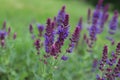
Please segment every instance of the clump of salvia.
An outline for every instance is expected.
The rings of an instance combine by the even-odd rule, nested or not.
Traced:
[[[7,39],[9,42],[11,35],[11,27],[8,27],[8,30],[6,26],[6,21],[4,21],[2,29],[0,31],[0,46],[3,48],[5,48],[7,43],[6,44]],[[16,32],[12,35],[12,39],[15,40],[16,39],[17,33]]]
[[[114,52],[112,52],[111,57],[110,59],[108,56],[108,47],[106,46],[104,46],[102,57],[102,58],[99,64],[99,69],[102,73],[102,77],[101,78],[98,74],[97,76],[97,80],[115,80],[120,77],[120,57],[119,59],[120,51],[120,43],[118,43],[116,47],[116,51]]]
[[[69,17],[69,13],[68,15],[65,11],[65,8],[67,7],[63,6],[56,17],[54,17],[54,20],[53,20],[49,18],[47,19],[46,24],[47,25],[43,25],[45,26],[39,24],[38,26],[37,24],[38,28],[38,37],[35,37],[35,34],[33,32],[33,27],[30,23],[29,30],[34,41],[34,45],[37,51],[37,53],[41,54],[42,55],[40,52],[41,47],[44,47],[44,55],[43,53],[44,58],[45,59],[41,60],[47,63],[46,61],[47,61],[46,59],[50,57],[53,57],[54,59],[58,59],[58,57],[62,57],[59,59],[66,61],[68,58],[67,53],[72,53],[72,52],[74,48],[78,42],[80,35],[80,33],[82,29],[82,18],[80,18],[80,20],[73,33],[70,39],[69,40],[70,40],[70,44],[67,46],[69,47],[65,49],[67,50],[63,52],[62,50],[61,50],[65,43],[65,40],[67,40],[69,39],[67,39],[70,33],[69,28],[70,30]],[[41,38],[44,38],[44,41],[42,41],[43,39]],[[43,46],[40,45],[44,44],[43,45]],[[66,54],[63,54],[64,53]]]

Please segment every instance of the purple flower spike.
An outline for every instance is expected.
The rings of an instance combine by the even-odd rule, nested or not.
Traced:
[[[54,23],[50,21],[52,20],[49,18],[47,20],[46,30],[45,28],[46,31],[44,36],[45,38],[45,49],[46,53],[50,53],[52,45],[54,41]]]
[[[39,37],[43,36],[42,35],[43,29],[44,31],[44,26],[39,24],[37,24],[38,29],[39,33]]]
[[[39,51],[40,47],[40,40],[38,39],[36,39],[34,43],[35,46],[37,51]]]
[[[56,18],[57,26],[60,26],[64,21],[66,12],[65,14],[65,6],[63,6],[61,10],[59,12]]]
[[[89,33],[91,41],[95,41],[96,39],[97,31],[97,27],[94,25],[90,27],[92,28],[89,29]]]
[[[3,30],[0,30],[0,40],[4,40],[7,35],[7,32]]]
[[[109,29],[109,33],[111,34],[115,34],[116,30],[118,26],[118,11],[116,9],[114,12],[114,17],[113,15],[111,22],[110,20]]]
[[[107,58],[108,54],[107,56],[108,52],[108,47],[106,46],[104,46],[103,52],[102,61],[105,62],[107,61]]]
[[[62,60],[66,61],[67,59],[68,61],[68,57],[66,56],[62,56],[61,59]]]
[[[79,26],[77,26],[73,34],[72,33],[72,38],[70,40],[73,42],[78,42],[80,36],[80,32],[81,30]]]
[[[64,26],[68,26],[69,24],[69,15],[67,13],[65,16],[64,23],[63,21]]]
[[[108,47],[105,45],[103,50],[102,59],[100,63],[99,69],[102,71],[103,71],[103,69],[108,60]]]
[[[72,52],[74,47],[75,47],[79,40],[80,34],[81,29],[79,28],[81,27],[77,26],[76,29],[75,28],[73,35],[72,33],[72,38],[70,38],[71,44],[70,42],[69,47],[66,51],[69,53],[71,53]]]

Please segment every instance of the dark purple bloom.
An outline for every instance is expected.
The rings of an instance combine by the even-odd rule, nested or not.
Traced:
[[[39,24],[37,24],[38,29],[39,33],[39,37],[41,37],[44,29],[44,26]]]
[[[68,26],[69,24],[69,15],[67,14],[65,14],[65,16],[63,24],[64,26]]]
[[[0,40],[4,40],[7,35],[7,32],[3,30],[0,30]]]
[[[57,50],[55,44],[53,44],[51,48],[50,55],[55,56],[57,56]]]
[[[68,57],[63,55],[61,58],[61,60],[65,60],[64,61],[68,60]]]
[[[70,38],[71,42],[73,42],[77,43],[79,39],[80,35],[80,32],[81,30],[79,26],[77,26],[76,29],[75,28],[73,35],[72,33],[72,38]]]
[[[40,40],[38,39],[36,39],[34,43],[36,50],[39,51],[40,47]]]
[[[100,63],[99,69],[102,71],[103,71],[103,69],[106,63],[107,63],[108,57],[108,47],[105,45],[103,50],[102,59],[100,62]]]
[[[63,24],[65,17],[65,13],[66,15],[65,10],[65,6],[63,6],[61,10],[59,12],[56,18],[57,26],[61,26],[61,24]]]
[[[50,21],[52,20],[48,18],[46,27],[45,31],[46,30],[44,37],[45,37],[45,49],[46,53],[50,53],[52,45],[54,41],[54,23]]]

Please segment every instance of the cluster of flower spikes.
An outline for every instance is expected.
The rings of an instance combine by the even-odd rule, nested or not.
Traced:
[[[108,7],[110,6],[106,5],[104,6],[106,7],[102,7],[103,0],[99,0],[97,6],[92,15],[92,19],[91,16],[91,9],[88,9],[88,21],[87,21],[90,27],[88,28],[89,34],[89,36],[86,40],[86,44],[87,42],[88,47],[92,48],[94,43],[95,42],[97,38],[97,34],[99,34],[103,32],[104,26],[104,25],[107,21],[109,16],[108,11]]]
[[[57,40],[56,40],[54,41],[54,38],[53,40],[51,40],[55,42],[52,42],[53,44],[50,46],[49,47],[51,51],[49,53],[50,55],[55,57],[56,59],[58,57],[61,52],[62,54],[61,49],[61,48],[64,44],[65,38],[66,40],[69,35],[69,27],[70,29],[69,20],[69,16],[70,15],[66,14],[65,10],[65,6],[63,6],[56,17],[55,21],[54,22],[54,27],[52,28],[58,29],[53,31],[52,31],[55,36],[55,33],[58,35]],[[77,43],[79,39],[81,27],[81,21],[80,24],[79,23],[75,30],[72,36],[72,38],[70,38],[71,44],[70,42],[69,47],[66,51],[66,52],[71,53],[75,45],[75,43]],[[60,58],[63,60],[67,60],[68,58],[68,57],[64,55]]]
[[[10,38],[11,28],[10,26],[7,30],[6,25],[6,21],[4,21],[3,24],[3,26],[1,30],[0,31],[0,45],[3,49],[5,46],[6,42],[4,42]],[[15,40],[16,39],[16,35],[18,34],[14,33],[12,38]]]
[[[34,45],[37,51],[37,54],[40,54],[40,48],[42,44],[42,41],[41,43],[40,38],[42,38],[44,29],[44,26],[40,24],[37,24],[38,35],[36,37],[33,31],[33,27],[31,23],[29,26],[29,31],[31,35],[31,37],[34,41]]]
[[[69,16],[65,11],[65,6],[63,6],[56,17],[54,17],[54,20],[52,20],[49,18],[47,19],[46,26],[39,25],[40,27],[38,28],[39,34],[39,38],[40,36],[42,37],[41,35],[44,35],[44,44],[45,52],[44,57],[45,59],[42,61],[45,61],[46,64],[46,61],[44,60],[50,57],[51,56],[55,58],[56,60],[57,58],[60,54],[61,53],[64,53],[61,50],[62,46],[64,46],[64,43],[67,38],[69,35],[69,27],[70,29],[69,20]],[[77,43],[79,39],[80,35],[80,32],[82,28],[82,18],[80,18],[80,20],[73,33],[71,38],[70,39],[70,43],[68,49],[67,48],[65,52],[67,53],[71,53],[74,47]],[[38,53],[40,53],[41,46],[41,42],[42,42],[40,39],[40,38],[35,39],[33,32],[33,28],[31,24],[29,27],[29,30],[32,36],[32,39],[33,37],[35,41],[34,44]],[[62,55],[61,60],[62,60],[66,61],[68,58],[69,57],[65,56],[65,54],[61,54]],[[43,34],[42,33],[44,29],[45,31],[45,33]],[[43,28],[45,27],[45,29]]]
[[[102,79],[98,74],[97,76],[97,80],[116,80],[116,78],[120,78],[120,57],[119,59],[120,51],[120,43],[118,43],[116,49],[115,54],[113,51],[111,57],[109,60],[108,55],[108,50],[107,46],[104,46],[102,57],[101,61],[100,62],[99,70],[102,71]]]

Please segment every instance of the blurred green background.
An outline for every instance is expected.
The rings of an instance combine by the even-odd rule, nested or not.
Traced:
[[[66,12],[69,13],[70,17],[70,23],[71,27],[70,31],[73,32],[73,28],[74,30],[77,23],[81,15],[83,17],[83,21],[84,25],[83,26],[85,29],[87,17],[87,12],[88,8],[94,9],[94,7],[85,0],[0,0],[0,25],[2,28],[3,20],[7,21],[7,27],[11,27],[12,28],[12,32],[17,32],[17,38],[15,42],[14,43],[14,49],[10,48],[7,52],[4,52],[7,56],[0,66],[0,80],[44,80],[38,75],[43,74],[39,71],[43,68],[39,67],[41,64],[34,52],[32,52],[33,46],[33,42],[31,39],[29,32],[29,25],[30,23],[34,25],[34,28],[36,28],[36,23],[44,24],[45,26],[46,22],[47,17],[48,18],[52,18],[57,15],[58,11],[60,10],[63,5],[66,5]],[[92,55],[88,52],[86,52],[86,46],[83,47],[82,41],[82,35],[81,37],[80,42],[76,50],[70,56],[69,60],[61,63],[55,71],[54,80],[95,80],[96,75],[98,71],[93,72],[91,71],[92,67],[92,62],[94,58],[100,58],[102,51],[103,46],[106,44],[110,45],[110,48],[114,48],[116,46],[111,46],[109,41],[108,42],[105,38],[108,33],[104,31],[104,33],[98,36],[99,40],[95,43],[98,45],[94,47],[94,51],[93,54],[95,55]],[[119,37],[120,32],[119,32],[114,36],[117,43],[120,38]],[[83,30],[81,35],[87,31]],[[110,15],[112,15],[112,11],[111,10]],[[2,57],[1,55],[0,58]]]

